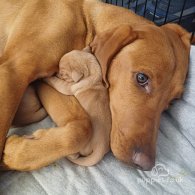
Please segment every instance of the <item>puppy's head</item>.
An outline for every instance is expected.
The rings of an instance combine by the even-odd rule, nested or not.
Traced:
[[[58,77],[63,80],[67,82],[69,86],[77,84],[79,84],[79,88],[84,87],[88,85],[94,84],[101,81],[102,77],[101,76],[101,70],[100,66],[97,61],[95,55],[91,54],[90,47],[85,47],[82,51],[76,50],[74,50],[68,53],[63,56],[60,62],[59,69]]]

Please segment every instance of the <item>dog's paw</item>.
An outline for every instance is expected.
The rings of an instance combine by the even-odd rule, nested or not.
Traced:
[[[14,147],[18,147],[17,146],[23,138],[17,135],[11,135],[13,136],[9,136],[6,140],[4,152],[5,152],[6,149],[9,148],[9,151],[14,153],[14,149],[17,149]]]
[[[36,131],[31,135],[25,135],[23,136],[13,135],[7,138],[5,145],[4,151],[3,152],[2,163],[2,167],[6,167],[6,168],[11,170],[26,171],[34,170],[38,168],[39,168],[37,164],[38,160],[42,161],[42,156],[40,151],[43,147],[43,140],[46,134],[47,134],[47,130],[41,129],[40,129]],[[47,141],[46,139],[45,142]]]
[[[38,142],[45,132],[44,130],[38,130],[37,132],[31,135],[27,136],[19,136],[15,135],[8,137],[6,141],[2,159],[2,167],[4,167],[7,169],[12,170],[27,171],[31,170],[36,169],[36,162],[35,162],[37,158],[36,152],[38,151],[37,146],[41,145]]]
[[[20,155],[18,152],[22,141],[23,137],[19,137],[18,135],[13,135],[9,137],[8,137],[6,141],[5,146],[3,153],[1,167],[1,168],[5,169],[4,168],[11,170],[15,170],[17,166],[17,162],[16,161],[18,160],[16,160],[19,154]]]

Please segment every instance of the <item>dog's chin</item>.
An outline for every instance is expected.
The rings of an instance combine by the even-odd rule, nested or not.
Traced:
[[[151,159],[146,156],[141,159],[136,160],[138,161],[137,163],[134,157],[134,154],[133,156],[129,155],[119,154],[117,152],[117,154],[113,152],[114,156],[119,160],[133,168],[138,169],[144,171],[148,171],[152,170],[152,169],[155,165],[155,159]]]
[[[111,149],[114,155],[117,159],[134,168],[144,171],[149,171],[154,167],[155,163],[155,153],[152,149],[148,151],[134,147],[138,144],[130,140],[129,141],[121,139],[120,141],[120,137],[122,136],[117,135],[117,137],[113,137],[112,135],[111,145]]]

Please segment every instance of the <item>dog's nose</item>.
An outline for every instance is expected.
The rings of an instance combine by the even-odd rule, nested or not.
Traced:
[[[152,169],[155,164],[155,160],[154,160],[144,153],[142,152],[136,152],[133,157],[133,162],[136,168],[140,169],[144,171],[148,171]]]

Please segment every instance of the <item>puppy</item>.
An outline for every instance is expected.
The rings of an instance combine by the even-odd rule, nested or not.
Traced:
[[[82,51],[74,50],[70,52],[63,56],[60,62],[59,67],[59,71],[58,75],[50,78],[45,79],[46,82],[58,91],[66,95],[74,95],[86,111],[90,117],[92,124],[93,130],[93,134],[89,144],[78,154],[74,154],[67,157],[69,160],[79,165],[86,166],[90,166],[94,165],[99,162],[110,149],[110,142],[111,120],[111,115],[109,105],[109,99],[107,90],[104,86],[102,82],[102,75],[100,66],[95,56],[90,53],[90,47],[85,47]]]

